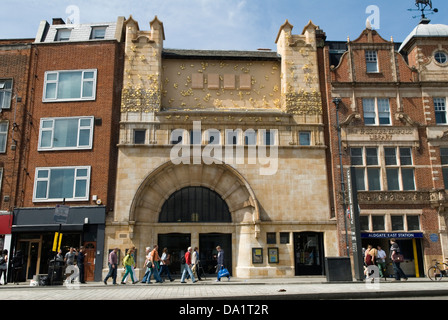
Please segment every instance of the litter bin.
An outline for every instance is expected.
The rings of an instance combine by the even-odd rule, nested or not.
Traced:
[[[51,260],[50,262],[49,260],[49,265],[47,283],[50,285],[62,285],[63,283],[63,272],[64,262],[59,260]]]
[[[349,257],[327,257],[325,259],[326,277],[328,282],[345,281],[353,281],[352,274],[350,259]]]

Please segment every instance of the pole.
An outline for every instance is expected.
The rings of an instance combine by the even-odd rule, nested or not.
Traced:
[[[344,176],[342,156],[341,130],[341,128],[339,122],[339,104],[341,103],[341,99],[340,98],[336,98],[332,100],[336,107],[336,113],[337,127],[338,139],[339,155],[341,182],[342,204],[343,209],[343,213],[345,232],[345,237],[346,253],[348,258],[350,255],[348,237],[348,231],[346,215],[347,208],[346,205],[345,184],[344,180]]]

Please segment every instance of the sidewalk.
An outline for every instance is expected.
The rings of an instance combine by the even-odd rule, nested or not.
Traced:
[[[101,282],[90,282],[86,284],[31,287],[28,283],[1,285],[0,290],[0,300],[118,300],[221,300],[316,300],[339,299],[360,299],[398,297],[427,297],[448,296],[448,278],[438,282],[434,282],[427,278],[410,278],[405,282],[395,282],[392,278],[372,284],[358,281],[348,282],[327,282],[326,277],[296,277],[292,278],[258,279],[243,279],[233,278],[228,282],[226,278],[217,283],[213,277],[193,284],[189,281],[185,284],[181,284],[179,278],[172,282],[146,284],[138,283],[134,285],[130,283],[123,285],[112,285],[110,280],[108,286]]]

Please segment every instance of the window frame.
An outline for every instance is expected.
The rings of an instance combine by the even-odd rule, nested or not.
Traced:
[[[379,73],[378,55],[378,51],[376,50],[365,50],[365,54],[366,70],[367,73]],[[375,66],[374,70],[369,68],[370,65],[370,67]]]
[[[45,118],[41,118],[40,123],[39,132],[38,147],[38,151],[50,151],[73,150],[91,150],[93,147],[94,130],[94,126],[95,121],[94,116],[83,116],[79,117],[61,117]],[[77,136],[77,145],[74,147],[54,147],[54,143],[55,125],[56,121],[61,120],[69,120],[72,119],[78,119]],[[89,143],[87,146],[80,146],[80,134],[82,130],[90,130]],[[42,137],[44,132],[48,132],[51,131],[51,147],[42,147]],[[90,126],[82,126],[81,124],[82,120],[86,120],[86,119],[90,120]],[[52,121],[52,128],[44,128],[43,123]]]
[[[98,69],[80,69],[78,70],[64,70],[46,71],[44,77],[44,90],[43,94],[42,101],[46,103],[51,102],[63,102],[86,101],[96,101],[97,79]],[[60,83],[60,75],[64,73],[78,73],[81,72],[80,97],[72,98],[58,98],[58,91]],[[92,81],[92,96],[83,96],[84,90],[84,84],[88,83]],[[55,86],[55,97],[47,97],[48,85],[52,84],[56,85]],[[93,79],[85,78],[85,73],[93,73]],[[49,80],[48,76],[56,73],[56,80]]]
[[[3,84],[3,86],[0,86],[0,93],[4,93],[0,96],[0,110],[6,109],[5,110],[11,109],[11,104],[13,96],[13,89],[14,83],[13,79],[0,79],[0,84]],[[6,88],[7,83],[10,83],[10,88]]]
[[[448,123],[447,107],[446,102],[446,98],[444,97],[434,97],[433,99],[433,103],[435,115],[435,120],[437,125],[447,125]],[[439,122],[438,119],[440,119],[440,116],[444,118],[444,122]]]
[[[67,166],[65,167],[37,167],[35,170],[34,184],[33,193],[33,202],[37,203],[48,202],[62,202],[60,201],[81,202],[88,201],[90,197],[91,168],[91,166]],[[69,170],[74,169],[73,186],[73,198],[49,198],[49,195],[51,183],[51,174],[52,170]],[[85,197],[76,197],[77,190],[76,187],[78,181],[86,181],[85,188]],[[38,184],[41,182],[46,182],[46,192],[45,190],[46,198],[37,198]],[[77,174],[79,170],[87,170],[87,176],[78,176]],[[39,177],[39,172],[43,172],[47,170],[48,174],[47,177]]]
[[[412,152],[412,147],[401,147],[384,147],[384,165],[386,173],[387,187],[387,191],[416,191],[415,171],[414,162]],[[412,170],[413,189],[405,189],[404,182],[404,177],[403,170]],[[398,182],[398,189],[391,189],[390,187],[392,183],[390,175],[389,177],[389,172],[393,172],[390,170],[397,170],[398,174],[394,182]],[[386,152],[387,149],[391,150],[395,150],[395,164],[388,164],[386,157],[387,157]],[[401,151],[409,150],[410,164],[403,164],[403,160],[405,157]]]
[[[133,130],[133,143],[136,145],[142,145],[146,144],[147,130],[145,129],[138,128]],[[143,141],[141,142],[136,138],[140,138],[142,137],[138,136],[139,134],[143,134]]]
[[[106,38],[106,34],[108,26],[93,26],[91,29],[90,41],[91,40],[103,40]],[[104,31],[104,35],[100,37],[98,37],[95,33],[99,31]]]
[[[367,147],[364,146],[360,147],[350,147],[350,161],[352,166],[354,166],[357,172],[356,176],[357,182],[357,189],[360,191],[383,191],[382,180],[382,174],[380,158],[379,148],[378,146],[372,147]],[[379,189],[372,188],[374,182],[370,182],[370,178],[369,172],[378,172]],[[361,159],[362,164],[353,164],[353,159],[354,159],[352,151],[356,149],[362,149],[361,157],[357,156],[358,159]],[[368,162],[373,160],[373,156],[368,156],[367,149],[371,150],[376,149],[376,165]],[[359,183],[360,178],[357,173],[362,170],[363,174],[362,178],[364,185],[362,189]]]
[[[436,63],[442,65],[446,65],[448,62],[448,54],[446,52],[441,50],[436,50],[438,51],[435,51],[433,56]],[[439,59],[443,56],[444,61],[439,61]]]
[[[392,126],[392,121],[390,103],[390,98],[380,98],[376,97],[374,98],[362,98],[363,113],[364,123],[366,126]],[[380,111],[380,102],[387,102],[388,112]],[[365,119],[372,119],[372,117],[365,117],[368,113],[370,114],[375,113],[374,119],[374,123],[367,123]],[[372,106],[369,106],[370,102],[373,102],[373,105],[374,110],[368,110],[367,108]],[[387,119],[388,123],[381,123],[383,119]],[[389,117],[380,116],[385,114]]]
[[[0,136],[4,136],[4,141],[5,141],[3,150],[0,148],[0,154],[2,154],[6,153],[8,141],[9,123],[9,121],[7,120],[3,120],[1,121],[0,122]],[[5,131],[1,131],[1,126],[2,124],[6,124],[6,129]],[[1,144],[0,146],[1,147]]]
[[[63,42],[70,41],[71,35],[73,29],[71,28],[60,28],[56,30],[56,33],[54,41],[57,42]],[[62,36],[63,32],[68,33],[68,38],[64,37],[63,39]]]
[[[299,132],[299,145],[302,146],[310,146],[311,144],[311,132],[309,131],[303,131]],[[302,137],[306,135],[307,136],[307,140],[306,143],[302,143]]]

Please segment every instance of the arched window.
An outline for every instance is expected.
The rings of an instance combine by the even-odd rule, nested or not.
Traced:
[[[228,207],[225,201],[215,192],[207,188],[201,187],[188,187],[178,191],[171,195],[169,199],[163,205],[159,218],[159,223],[184,222],[231,222],[231,215]]]

